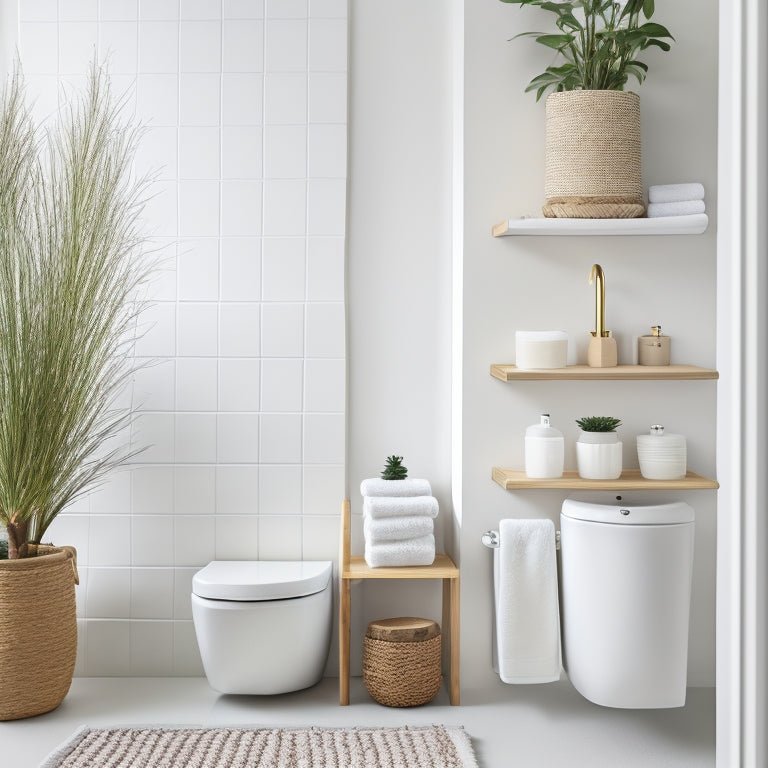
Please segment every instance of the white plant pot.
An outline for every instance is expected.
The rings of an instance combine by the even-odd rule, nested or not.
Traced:
[[[622,442],[618,440],[617,432],[582,432],[576,443],[578,474],[585,479],[609,480],[619,478],[622,471]]]

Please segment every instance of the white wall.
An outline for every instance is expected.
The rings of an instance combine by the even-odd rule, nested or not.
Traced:
[[[404,0],[383,3],[355,2],[350,6],[350,130],[348,268],[349,405],[348,489],[353,510],[353,552],[362,553],[360,481],[380,473],[387,455],[402,455],[412,477],[428,477],[441,508],[436,528],[439,551],[455,552],[451,524],[451,199],[451,16],[442,0],[414,3]],[[439,583],[367,582],[353,588],[352,672],[358,674],[361,639],[368,621],[391,615],[424,615],[441,621]]]
[[[607,324],[618,338],[620,362],[634,363],[636,338],[658,322],[672,338],[673,361],[715,367],[715,323],[717,4],[714,0],[658,4],[658,21],[667,25],[677,40],[669,54],[649,52],[649,80],[637,91],[641,94],[645,185],[693,180],[705,183],[710,224],[707,234],[697,237],[609,238],[491,238],[493,223],[524,214],[538,215],[543,198],[544,105],[523,91],[528,81],[550,63],[550,56],[528,39],[508,41],[515,34],[544,26],[551,16],[537,9],[521,9],[493,0],[465,4],[465,121],[464,354],[462,586],[462,669],[464,680],[487,686],[501,685],[490,670],[491,618],[491,552],[480,545],[480,534],[506,516],[557,518],[564,494],[551,491],[506,492],[490,480],[491,465],[522,468],[524,431],[545,409],[567,437],[566,468],[575,469],[576,418],[594,413],[621,417],[626,467],[637,467],[634,438],[655,422],[688,436],[690,469],[708,476],[715,475],[715,382],[636,383],[540,382],[504,384],[489,376],[490,363],[513,363],[515,329],[565,329],[571,337],[571,362],[585,362],[586,346],[594,321],[594,289],[587,284],[591,263],[600,263],[606,272]],[[638,493],[624,494],[632,503],[684,498],[697,510],[696,545],[689,661],[689,684],[714,685],[715,493],[698,491],[684,494]]]
[[[214,558],[334,559],[337,551],[339,501],[344,495],[345,418],[344,238],[345,234],[347,10],[346,0],[80,0],[19,2],[19,42],[22,61],[39,116],[49,115],[83,77],[95,47],[100,57],[107,53],[116,90],[131,89],[127,110],[149,125],[137,158],[138,171],[161,167],[146,221],[164,266],[152,289],[157,303],[145,319],[149,330],[137,346],[137,356],[157,361],[136,375],[133,399],[143,407],[132,438],[151,446],[134,465],[60,518],[50,530],[54,541],[77,546],[82,581],[78,591],[80,635],[78,675],[179,675],[203,673],[191,621],[189,597],[193,572]]]

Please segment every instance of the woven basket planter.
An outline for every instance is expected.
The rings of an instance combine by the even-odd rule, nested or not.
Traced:
[[[41,547],[37,557],[0,561],[0,721],[13,720],[49,712],[60,704],[69,690],[75,666],[77,647],[77,632],[75,594],[77,579],[74,547]]]
[[[437,624],[428,620],[406,619],[405,621],[421,622],[422,626],[415,630],[405,631],[391,628],[395,623],[404,621],[400,618],[371,623],[367,630],[363,648],[363,681],[371,697],[379,703],[393,707],[408,707],[426,704],[436,696],[441,686],[441,638]],[[402,640],[386,639],[394,637],[407,638]]]
[[[577,90],[551,93],[546,102],[546,145],[545,190],[546,204],[543,208],[545,217],[590,218],[633,218],[645,215],[642,179],[640,121],[640,100],[636,93],[606,90]]]

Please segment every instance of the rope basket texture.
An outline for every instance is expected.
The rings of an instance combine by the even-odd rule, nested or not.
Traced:
[[[75,549],[71,547],[41,547],[36,557],[0,561],[0,721],[13,720],[45,713],[57,707],[68,693],[74,671],[77,651],[77,634],[75,588],[77,578]]]
[[[629,92],[602,90],[579,90],[551,93],[546,102],[545,204],[543,211],[547,217],[622,218],[642,216],[645,212],[643,195],[639,95]]]
[[[363,681],[371,697],[380,704],[392,707],[407,707],[423,705],[435,698],[441,686],[441,638],[437,624],[430,622],[433,626],[432,636],[425,640],[399,641],[384,640],[369,636],[377,632],[370,625],[364,639],[363,656]]]

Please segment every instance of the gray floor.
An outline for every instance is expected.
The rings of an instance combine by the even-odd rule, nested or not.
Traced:
[[[384,726],[440,724],[464,726],[472,739],[480,768],[582,768],[700,768],[714,766],[715,697],[713,689],[689,689],[687,707],[671,710],[640,711],[612,710],[596,707],[579,696],[567,682],[537,686],[502,686],[483,694],[463,685],[461,707],[450,707],[444,690],[428,705],[408,710],[382,707],[371,700],[358,677],[352,679],[350,707],[339,708],[337,680],[330,678],[305,691],[276,697],[221,696],[209,688],[204,678],[76,678],[64,703],[52,713],[25,720],[0,723],[0,764],[5,768],[37,768],[43,759],[81,725],[100,726],[164,724],[303,727]]]

